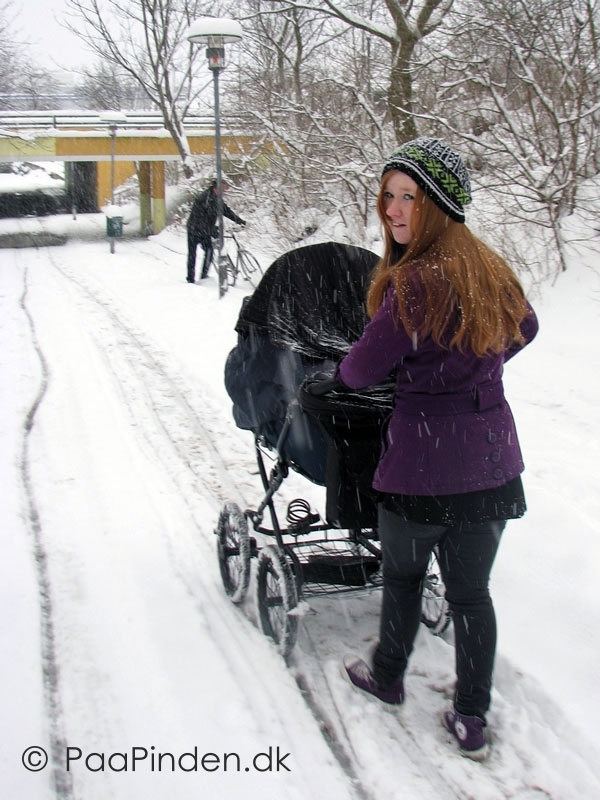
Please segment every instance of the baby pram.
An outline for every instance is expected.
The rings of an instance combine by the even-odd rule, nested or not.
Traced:
[[[243,601],[250,583],[252,558],[257,559],[256,581],[259,618],[263,632],[273,639],[283,656],[290,654],[296,640],[299,602],[311,596],[351,591],[378,586],[381,580],[381,552],[377,535],[376,495],[370,484],[380,451],[382,425],[391,410],[393,387],[391,383],[355,393],[325,378],[360,336],[366,322],[365,299],[369,276],[379,257],[361,248],[330,242],[295,249],[281,256],[269,267],[253,295],[244,301],[236,326],[238,345],[230,352],[225,369],[225,386],[233,402],[233,415],[238,427],[252,431],[264,496],[256,507],[243,510],[234,502],[226,503],[220,513],[217,528],[219,564],[225,590],[235,604]],[[283,526],[274,499],[291,469],[325,489],[325,510],[323,516],[301,497],[288,502]],[[448,616],[438,571],[433,563],[424,588],[423,621],[437,633],[447,626]],[[267,509],[270,525],[264,521]]]

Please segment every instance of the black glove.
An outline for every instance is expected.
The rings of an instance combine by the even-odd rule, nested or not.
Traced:
[[[333,391],[338,391],[343,389],[344,385],[338,378],[331,376],[324,378],[315,377],[305,383],[305,390],[310,394],[316,396],[320,396]]]

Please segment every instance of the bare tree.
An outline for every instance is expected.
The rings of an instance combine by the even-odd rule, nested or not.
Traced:
[[[238,104],[244,111],[256,134],[262,131],[264,139],[276,140],[279,148],[273,151],[273,178],[279,171],[283,184],[295,185],[296,201],[305,206],[312,206],[315,196],[322,195],[322,174],[318,174],[327,160],[327,130],[331,137],[339,122],[338,101],[326,87],[331,65],[339,64],[339,39],[343,34],[326,18],[293,8],[289,10],[286,3],[273,4],[259,0],[250,0],[246,5],[244,61],[243,75],[238,91]],[[280,160],[281,147],[285,150],[286,158]],[[333,46],[338,57],[334,59]]]
[[[451,54],[432,54],[432,66],[438,77],[431,82],[439,87],[434,107],[439,113],[429,113],[427,125],[461,138],[470,152],[472,164],[478,168],[478,179],[503,203],[512,220],[533,221],[549,230],[559,269],[566,269],[562,221],[574,210],[580,185],[598,171],[600,151],[598,124],[600,114],[597,21],[600,6],[598,0],[468,0],[455,12]]]
[[[134,81],[114,64],[108,64],[100,62],[92,68],[84,70],[83,77],[76,87],[78,93],[87,108],[103,110],[136,109],[143,108],[144,100],[149,104],[147,96],[142,92],[138,82]]]
[[[19,11],[11,0],[0,2],[0,102],[5,109],[17,109],[40,110],[55,107],[57,98],[64,89],[54,76],[49,75],[48,70],[36,64],[36,53],[31,44],[23,37],[19,27]]]
[[[18,86],[19,93],[22,98],[21,105],[30,110],[46,110],[56,107],[56,81],[46,70],[27,60],[22,63],[19,75]]]
[[[189,147],[183,124],[183,120],[191,105],[197,98],[200,82],[195,79],[196,65],[205,55],[200,49],[189,45],[184,34],[194,19],[210,12],[214,5],[200,0],[66,0],[72,16],[67,25],[104,63],[112,65],[138,85],[153,106],[161,111],[164,124],[174,140],[182,159],[186,175],[191,176],[192,170]]]
[[[23,58],[23,45],[19,44],[16,32],[16,22],[17,14],[11,0],[0,3],[0,100],[5,108],[11,108],[13,103],[11,96],[20,88],[19,79]]]
[[[320,16],[325,15],[339,20],[350,28],[362,31],[386,44],[389,50],[389,73],[386,99],[397,142],[403,142],[415,137],[417,132],[414,114],[416,103],[414,93],[415,56],[419,44],[439,27],[451,10],[455,0],[387,0],[383,3],[365,3],[348,0],[324,0],[320,3],[312,3],[299,0],[290,0],[285,4],[288,8],[303,9]]]
[[[260,170],[253,169],[251,154],[248,159],[248,177],[256,186],[257,195],[269,195],[266,200],[279,233],[293,243],[318,227],[327,216],[337,215],[358,239],[366,223],[373,201],[373,176],[383,152],[393,140],[387,105],[382,99],[386,93],[386,74],[380,65],[385,62],[385,45],[361,30],[349,27],[334,17],[290,6],[286,1],[249,0],[243,6],[244,46],[237,105],[242,110],[257,140],[262,136],[265,145],[260,156]],[[261,190],[267,177],[268,166],[269,193]],[[372,0],[365,0],[364,7],[378,5]]]
[[[299,0],[247,0],[235,9],[244,26],[243,69],[240,75],[238,105],[251,121],[253,134],[263,133],[266,144],[276,142],[269,165],[268,201],[280,232],[293,242],[322,223],[325,218],[338,216],[350,236],[360,241],[372,213],[379,169],[394,145],[417,134],[413,108],[417,49],[423,37],[434,33],[452,6],[451,0],[415,0],[411,2],[360,0],[316,3]],[[247,167],[252,181],[258,184],[266,178],[264,152],[260,174],[252,174],[250,154]]]
[[[199,4],[201,0],[68,0],[81,35],[106,65],[136,81],[154,106],[159,108],[186,165],[190,159],[182,123],[184,113],[197,101],[192,85],[194,66],[204,55],[184,42],[185,28],[197,16],[211,13],[234,16],[244,24],[244,41],[227,70],[227,99],[234,102],[245,132],[252,132],[256,146],[235,164],[279,228],[293,242],[336,213],[355,242],[360,240],[371,215],[379,171],[392,146],[422,133],[448,136],[461,142],[478,183],[486,186],[505,206],[508,219],[533,221],[553,239],[543,246],[565,267],[561,221],[573,210],[583,180],[598,169],[598,0],[230,0]]]

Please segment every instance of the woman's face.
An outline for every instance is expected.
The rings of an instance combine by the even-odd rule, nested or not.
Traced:
[[[417,187],[417,183],[407,175],[394,169],[385,175],[383,189],[383,205],[385,216],[385,221],[395,241],[399,244],[405,245],[410,243],[413,235],[410,225]]]

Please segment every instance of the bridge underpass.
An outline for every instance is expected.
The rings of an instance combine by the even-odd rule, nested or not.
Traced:
[[[111,169],[114,165],[115,187],[137,173],[139,189],[140,230],[149,233],[158,233],[164,228],[166,220],[165,185],[165,164],[180,161],[180,155],[170,134],[164,127],[161,116],[152,113],[124,112],[126,120],[116,126],[114,141],[107,123],[99,112],[0,112],[0,162],[43,161],[65,162],[65,178],[69,200],[79,211],[98,211],[111,201]],[[183,123],[192,156],[215,155],[214,122],[208,118],[190,116]],[[224,162],[233,162],[243,155],[248,155],[259,146],[255,138],[243,133],[241,125],[225,121],[221,134],[221,146]]]

